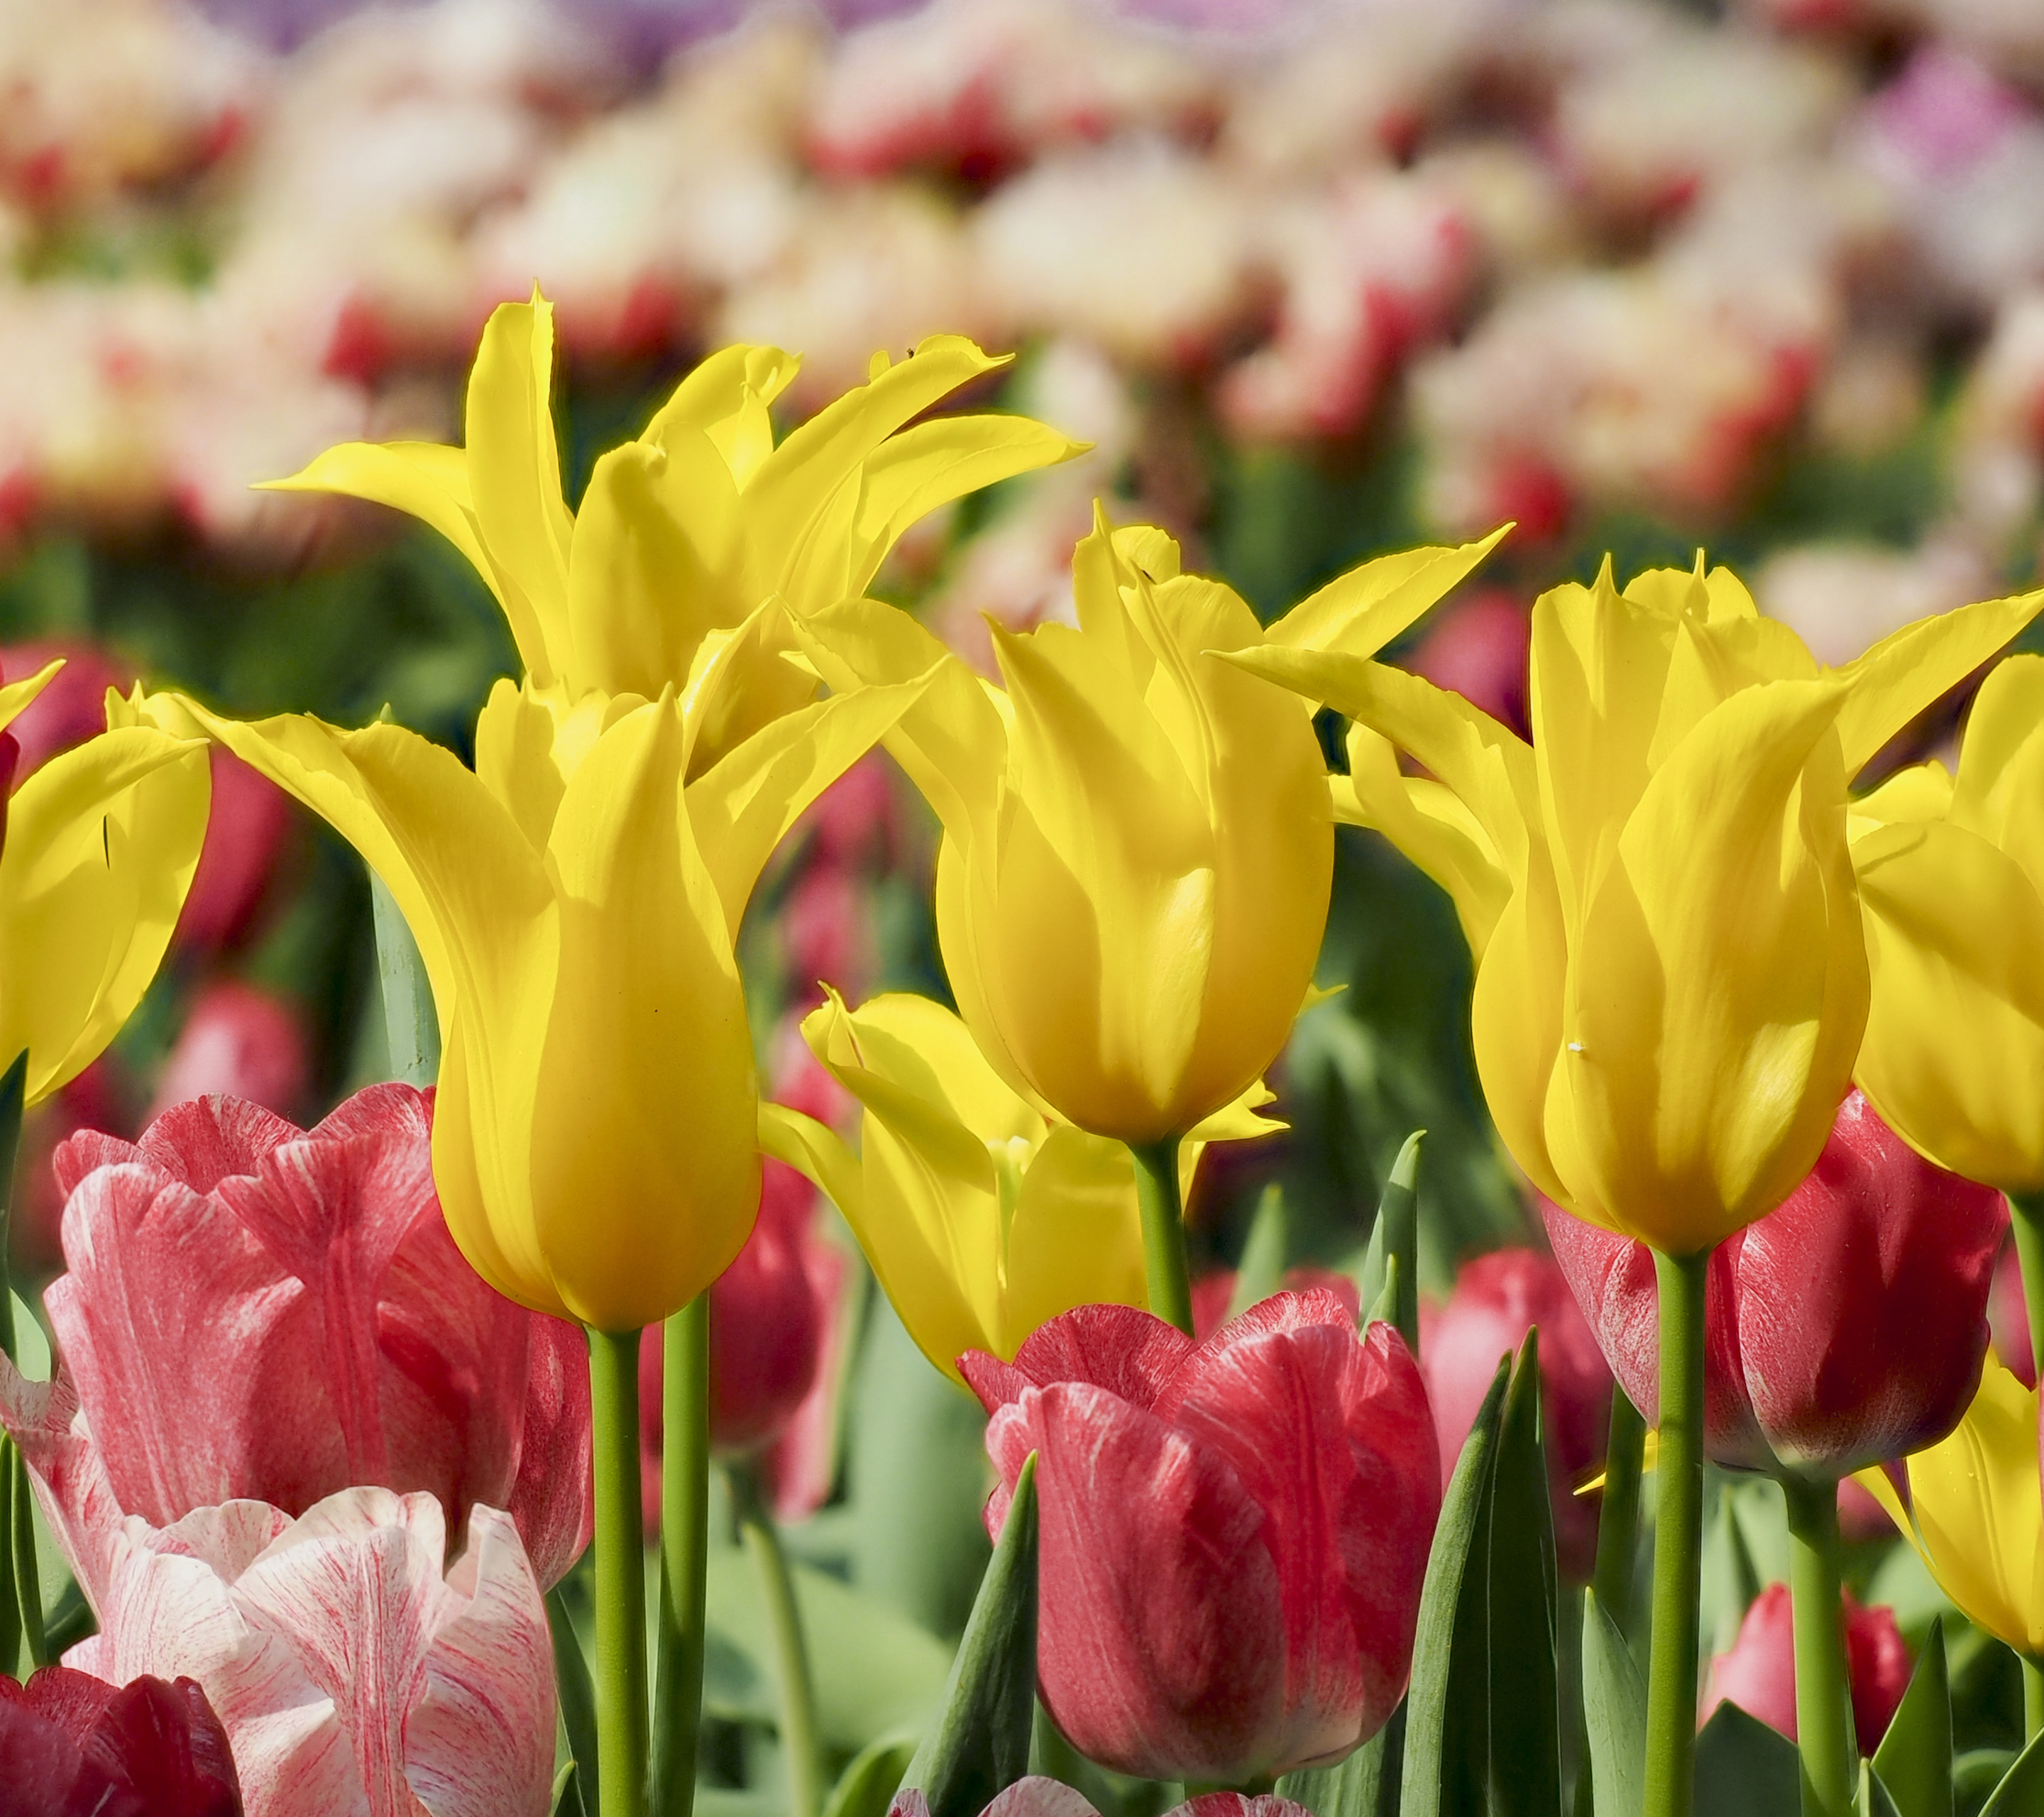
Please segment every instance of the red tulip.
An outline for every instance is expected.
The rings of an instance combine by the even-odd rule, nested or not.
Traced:
[[[40,1281],[62,1270],[60,1229],[65,1195],[56,1177],[53,1159],[59,1147],[83,1130],[125,1135],[133,1127],[131,1104],[136,1101],[132,1083],[116,1055],[110,1049],[42,1103],[28,1108],[24,1115],[9,1232],[16,1278]]]
[[[817,799],[803,816],[804,824],[813,828],[815,857],[820,863],[849,870],[883,869],[899,842],[898,814],[887,762],[876,750],[846,770]]]
[[[1996,1266],[1989,1301],[1989,1314],[1994,1349],[2000,1362],[2027,1388],[2036,1387],[2036,1371],[2031,1327],[2018,1258],[2012,1243],[2004,1249]]]
[[[1526,606],[1510,593],[1497,589],[1481,589],[1443,608],[1403,666],[1440,687],[1458,693],[1525,739],[1531,736],[1527,697],[1531,619]]]
[[[1612,1389],[1612,1376],[1558,1266],[1551,1257],[1530,1249],[1513,1247],[1480,1255],[1462,1266],[1450,1299],[1437,1311],[1422,1308],[1421,1365],[1435,1423],[1445,1486],[1503,1355],[1516,1351],[1530,1327],[1539,1326],[1544,1435],[1550,1476],[1557,1548],[1563,1569],[1578,1581],[1587,1578],[1595,1562],[1597,1503],[1573,1492],[1574,1484],[1604,1456]]]
[[[781,928],[792,988],[802,1001],[820,1000],[820,984],[828,983],[855,999],[865,996],[878,966],[878,953],[866,883],[853,872],[830,865],[816,865],[806,870],[790,890],[782,911]]]
[[[218,980],[206,986],[198,995],[159,1075],[151,1116],[153,1119],[187,1101],[216,1094],[246,1100],[285,1117],[297,1113],[309,1094],[310,1062],[307,1042],[298,1015],[282,997],[259,986],[236,980]]]
[[[68,1196],[61,1230],[68,1272],[50,1286],[44,1300],[118,1507],[166,1528],[192,1511],[248,1497],[295,1515],[350,1485],[432,1492],[457,1526],[474,1503],[510,1510],[544,1584],[565,1573],[590,1535],[590,1418],[584,1340],[574,1327],[516,1307],[480,1281],[448,1236],[431,1180],[429,1095],[393,1083],[363,1091],[308,1134],[252,1103],[217,1097],[179,1106],[152,1124],[138,1144],[84,1133],[60,1148],[56,1168]]]
[[[992,1416],[986,1443],[1002,1477],[986,1511],[989,1530],[998,1531],[1025,1457],[1038,1454],[1040,1692],[1054,1719],[1080,1751],[1108,1765],[1146,1777],[1235,1783],[1342,1756],[1383,1725],[1403,1693],[1409,1670],[1421,1583],[1441,1498],[1435,1436],[1420,1373],[1396,1331],[1380,1322],[1359,1335],[1351,1312],[1331,1292],[1274,1295],[1199,1343],[1142,1310],[1084,1305],[1045,1323],[1024,1343],[1012,1365],[968,1351],[959,1366]]]
[[[248,932],[291,827],[291,802],[279,787],[217,743],[210,750],[211,809],[202,852],[173,938],[181,950],[206,953],[232,946]]]
[[[1238,1285],[1238,1272],[1232,1270],[1216,1270],[1205,1273],[1191,1285],[1191,1306],[1196,1337],[1204,1340],[1224,1323]],[[1352,1320],[1360,1319],[1359,1291],[1354,1277],[1339,1270],[1303,1264],[1285,1270],[1282,1285],[1293,1292],[1318,1288],[1335,1293],[1344,1304]]]
[[[1986,1309],[1992,1270],[2008,1219],[2001,1196],[1934,1166],[1908,1148],[1855,1090],[1846,1098],[1818,1165],[1778,1209],[1725,1240],[1710,1260],[1707,1291],[1705,1440],[1708,1455],[1723,1466],[1838,1475],[1934,1443],[1958,1424],[1977,1388],[1988,1337]],[[1554,1250],[1617,1378],[1649,1422],[1658,1419],[1658,1317],[1654,1261],[1645,1246],[1580,1221],[1550,1204],[1543,1208]]]
[[[79,1671],[52,1665],[36,1672],[25,1686],[0,1675],[0,1817],[243,1817],[240,1782],[226,1734],[202,1688],[190,1677],[138,1677],[122,1688]]]
[[[133,669],[94,644],[80,640],[50,639],[0,647],[0,670],[17,680],[32,677],[52,661],[62,658],[66,665],[7,728],[21,749],[14,782],[23,781],[49,759],[106,731],[104,701],[110,687],[125,693],[136,678]]]
[[[1099,1814],[1084,1794],[1052,1778],[1031,1775],[1014,1782],[996,1796],[981,1813],[981,1817],[1099,1817]],[[1206,1792],[1174,1807],[1165,1817],[1311,1817],[1304,1807],[1274,1794],[1253,1796],[1232,1792]],[[889,1807],[889,1817],[931,1817],[927,1796],[920,1788],[910,1788],[897,1792]]]
[[[1707,1720],[1719,1703],[1729,1700],[1793,1740],[1797,1737],[1792,1603],[1788,1586],[1778,1583],[1768,1586],[1747,1610],[1732,1649],[1713,1658],[1700,1723]],[[1901,1701],[1911,1676],[1911,1663],[1889,1608],[1864,1608],[1848,1590],[1842,1593],[1846,1656],[1857,1743],[1862,1754],[1873,1754]]]
[[[763,1162],[761,1206],[752,1233],[738,1258],[710,1289],[710,1437],[713,1453],[728,1458],[764,1453],[763,1465],[776,1511],[786,1519],[810,1512],[828,1492],[813,1480],[821,1466],[812,1452],[820,1441],[828,1448],[828,1359],[834,1364],[846,1258],[815,1232],[816,1189],[793,1168],[770,1158]],[[642,1483],[649,1526],[657,1519],[663,1426],[660,1386],[663,1353],[661,1329],[655,1326],[643,1334],[640,1358]],[[819,1404],[800,1445],[784,1454],[782,1447],[814,1402]]]

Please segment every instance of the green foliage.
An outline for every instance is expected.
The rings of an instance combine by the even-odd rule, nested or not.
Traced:
[[[1588,1754],[1597,1817],[1639,1817],[1644,1792],[1646,1688],[1622,1634],[1592,1590],[1585,1595],[1582,1650],[1582,1690]]]
[[[1389,1317],[1416,1359],[1420,1353],[1417,1287],[1418,1173],[1424,1129],[1409,1135],[1398,1154],[1384,1185],[1360,1280],[1362,1300],[1374,1318],[1379,1304],[1389,1301]]]
[[[1696,1739],[1695,1809],[1698,1817],[1796,1817],[1800,1808],[1800,1765],[1794,1744],[1731,1702],[1720,1704]]]
[[[1934,1619],[1904,1698],[1873,1757],[1873,1766],[1891,1796],[1899,1817],[1954,1817],[1952,1721],[1943,1623]]]

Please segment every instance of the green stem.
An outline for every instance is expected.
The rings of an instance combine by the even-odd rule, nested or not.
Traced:
[[[1646,1423],[1623,1389],[1614,1386],[1608,1436],[1604,1483],[1600,1498],[1593,1585],[1598,1603],[1622,1632],[1630,1631]]]
[[[1153,1143],[1128,1144],[1135,1162],[1144,1249],[1149,1310],[1189,1335],[1193,1332],[1178,1162],[1180,1138],[1170,1136]]]
[[[45,1636],[29,1474],[25,1459],[18,1449],[13,1449],[11,1461],[13,1567],[19,1623],[28,1664],[33,1670],[51,1663]]]
[[[1789,1579],[1792,1600],[1796,1718],[1801,1768],[1802,1807],[1806,1817],[1851,1817],[1857,1782],[1858,1753],[1854,1738],[1840,1596],[1839,1546],[1835,1481],[1788,1477],[1783,1479],[1789,1538]]]
[[[595,1672],[601,1817],[644,1817],[647,1724],[644,1535],[641,1506],[638,1397],[639,1332],[605,1333],[590,1330],[589,1335],[593,1419],[595,1500]]]
[[[1658,1495],[1643,1817],[1690,1817],[1693,1805],[1693,1767],[1697,1709],[1703,1475],[1703,1420],[1705,1293],[1709,1251],[1680,1258],[1657,1253],[1660,1346]]]
[[[2012,1225],[2029,1326],[2033,1363],[2044,1380],[2044,1193],[2009,1194]]]
[[[777,1527],[764,1505],[754,1469],[741,1462],[728,1471],[741,1539],[751,1559],[766,1607],[779,1699],[781,1741],[788,1771],[790,1817],[819,1817],[825,1793],[815,1698],[805,1634],[793,1578]]]
[[[0,1433],[0,1675],[14,1676],[20,1660],[21,1627],[13,1566],[13,1481],[17,1453],[11,1439]]]
[[[706,1292],[666,1320],[663,1343],[662,1561],[654,1781],[659,1817],[690,1817],[694,1801],[705,1651],[706,1573],[708,1551],[709,1302]]]
[[[2026,1742],[2034,1739],[2044,1729],[2044,1663],[2026,1657],[2021,1661],[2023,1687]]]

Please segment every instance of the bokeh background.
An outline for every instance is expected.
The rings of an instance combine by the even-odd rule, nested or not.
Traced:
[[[1160,522],[1267,615],[1366,555],[1518,522],[1500,551],[1399,654],[1508,719],[1523,716],[1527,606],[1546,585],[1710,552],[1834,663],[1912,617],[2033,582],[2044,518],[2044,4],[2017,0],[955,0],[801,8],[638,0],[454,0],[368,9],[326,0],[0,0],[0,659],[10,678],[58,652],[71,666],[19,725],[25,766],[97,728],[106,686],[174,681],[241,715],[306,709],[346,724],[384,713],[458,747],[513,650],[491,601],[453,551],[392,513],[250,488],[351,437],[459,439],[463,375],[488,309],[540,285],[556,305],[567,373],[556,402],[571,491],[705,350],[739,339],[800,350],[796,414],[863,380],[872,351],[957,330],[1018,357],[970,406],[1024,409],[1095,444],[1084,459],[969,501],[913,533],[880,582],[977,663],[991,663],[987,616],[1016,627],[1070,615],[1068,553],[1100,496],[1117,520]],[[1348,988],[1303,1020],[1274,1084],[1292,1129],[1201,1177],[1193,1242],[1206,1265],[1233,1261],[1263,1187],[1285,1187],[1293,1259],[1343,1265],[1361,1247],[1389,1158],[1424,1125],[1423,1285],[1443,1292],[1458,1259],[1530,1228],[1477,1093],[1467,1044],[1468,958],[1443,898],[1369,835],[1344,832],[1321,981]],[[47,1148],[80,1121],[132,1131],[157,1103],[231,1089],[306,1121],[386,1065],[367,886],[353,856],[232,760],[217,755],[216,832],[171,963],[120,1043],[32,1127],[16,1263],[29,1278],[59,1266]],[[976,1421],[866,1300],[863,1335],[839,1348],[852,1410],[879,1405],[798,1542],[809,1556],[903,1616],[901,1685],[874,1664],[870,1611],[843,1616],[863,1664],[840,1694],[912,1704],[969,1601],[979,1558]],[[933,828],[890,765],[875,757],[834,792],[769,876],[743,942],[766,1076],[775,1090],[815,1093],[793,1025],[826,978],[847,993],[945,988],[926,908]],[[747,1727],[771,1701],[737,1648],[712,1663],[720,1773],[745,1797]],[[1938,1600],[1904,1553],[1869,1563],[1917,1634]],[[1974,1724],[2012,1728],[2012,1677],[1981,1647]],[[1950,738],[1964,690],[1912,728],[1891,762]],[[854,1741],[884,1731],[891,1706],[832,1717]]]

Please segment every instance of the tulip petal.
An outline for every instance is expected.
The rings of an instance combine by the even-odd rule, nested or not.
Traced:
[[[722,348],[709,355],[683,378],[649,423],[642,440],[666,446],[678,430],[690,429],[713,442],[737,486],[747,484],[773,450],[773,427],[769,408],[798,372],[801,359],[772,346],[739,344]]]
[[[1064,1312],[1089,1303],[1146,1308],[1148,1292],[1132,1160],[1124,1146],[1063,1124],[1053,1128],[1027,1166],[1005,1233],[1003,1316],[992,1337],[996,1354],[1011,1358],[1028,1335]]]
[[[49,1383],[31,1381],[0,1355],[0,1422],[28,1464],[36,1502],[90,1602],[103,1616],[115,1543],[126,1517],[109,1477],[103,1459],[83,1419],[73,1386],[62,1371]]]
[[[3,730],[33,703],[65,665],[63,658],[48,663],[34,675],[0,686],[0,730]]]
[[[1149,1410],[1197,1350],[1193,1340],[1143,1308],[1082,1304],[1032,1334],[1006,1371],[984,1372],[985,1386],[976,1379],[974,1386],[989,1410],[1020,1398],[1024,1387],[1047,1387],[1059,1382],[1088,1382],[1105,1389],[1135,1408]]]
[[[962,1020],[929,999],[911,993],[884,993],[851,1011],[828,988],[825,1002],[805,1018],[801,1032],[814,1054],[867,1106],[903,1126],[924,1106],[970,1136],[984,1161],[986,1144],[1041,1137],[1044,1120],[993,1071]],[[925,1137],[942,1153],[951,1139],[933,1129]],[[963,1152],[952,1164],[961,1172],[981,1177]]]
[[[2032,885],[2044,895],[2044,659],[2025,655],[2003,661],[1982,686],[1967,722],[1961,760],[1949,812],[1954,823],[1982,835],[2023,867]]]
[[[1288,648],[1369,658],[1395,639],[1469,574],[1513,526],[1507,524],[1483,539],[1454,547],[1429,547],[1391,554],[1367,562],[1330,582],[1272,624],[1264,634],[1268,643]]]

